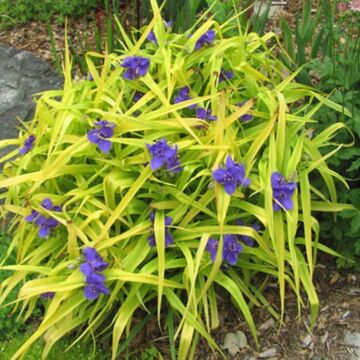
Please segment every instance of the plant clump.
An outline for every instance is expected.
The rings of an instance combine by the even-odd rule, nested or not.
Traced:
[[[159,321],[166,302],[172,310],[165,317],[174,316],[179,340],[177,354],[179,359],[192,358],[199,333],[215,350],[222,352],[209,333],[219,325],[217,294],[219,286],[226,290],[245,319],[256,342],[257,336],[251,307],[266,307],[275,319],[281,319],[284,313],[286,283],[298,298],[299,306],[308,300],[313,324],[320,306],[312,280],[318,248],[327,251],[326,247],[318,244],[318,225],[314,211],[337,211],[347,206],[337,203],[333,178],[344,181],[325,164],[330,154],[320,153],[341,126],[337,123],[313,137],[308,136],[315,112],[324,105],[341,112],[341,107],[309,88],[294,81],[296,73],[288,75],[282,63],[274,57],[271,46],[277,40],[274,34],[239,33],[227,38],[228,23],[220,25],[211,18],[184,34],[171,33],[161,18],[156,1],[152,1],[154,19],[136,42],[122,30],[124,47],[120,54],[87,53],[86,60],[92,77],[72,82],[70,62],[66,56],[64,89],[45,92],[39,100],[33,120],[25,125],[16,143],[25,151],[15,150],[6,157],[17,156],[5,164],[0,180],[3,215],[13,214],[9,229],[12,241],[7,254],[16,253],[16,263],[0,269],[16,271],[1,284],[0,302],[5,302],[9,290],[21,283],[18,300],[26,319],[38,301],[44,301],[44,317],[37,329],[12,357],[17,360],[41,335],[45,337],[44,357],[57,340],[69,332],[78,331],[78,338],[112,335],[112,359],[117,358],[119,345],[127,329],[131,329],[136,311],[156,302]],[[268,281],[278,280],[281,310],[275,309],[262,294]],[[328,190],[322,194],[310,180],[313,172],[319,173]],[[101,66],[94,66],[94,58],[101,61]]]

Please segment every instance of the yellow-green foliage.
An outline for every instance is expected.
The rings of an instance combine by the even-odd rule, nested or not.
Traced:
[[[24,318],[29,318],[41,293],[53,291],[56,297],[46,301],[45,315],[39,327],[12,358],[18,358],[43,334],[46,342],[44,357],[57,339],[80,327],[79,337],[100,337],[112,331],[114,359],[121,340],[131,328],[134,312],[156,298],[159,320],[165,302],[180,316],[176,334],[179,338],[178,358],[187,359],[193,355],[195,334],[199,332],[216,350],[221,351],[209,334],[219,323],[216,290],[220,286],[227,291],[246,320],[253,335],[257,340],[251,307],[265,306],[273,316],[281,321],[283,315],[286,284],[298,296],[299,308],[308,301],[311,307],[311,319],[315,321],[319,305],[312,279],[318,249],[326,250],[318,241],[319,227],[313,211],[338,211],[346,206],[337,203],[333,178],[342,179],[328,168],[325,161],[330,154],[323,156],[319,149],[330,144],[333,134],[342,126],[337,124],[312,137],[311,132],[314,113],[323,105],[338,111],[342,109],[310,88],[294,82],[295,74],[289,74],[268,47],[277,40],[272,32],[262,37],[252,33],[226,38],[227,24],[201,19],[188,34],[175,34],[165,28],[156,2],[152,1],[155,17],[137,42],[123,32],[124,48],[120,55],[88,53],[86,58],[93,80],[72,81],[68,54],[64,69],[65,81],[64,90],[45,92],[38,101],[34,119],[26,124],[18,139],[0,142],[1,148],[10,144],[20,145],[31,134],[37,137],[33,149],[21,157],[16,149],[1,161],[7,160],[0,180],[3,217],[13,213],[10,227],[12,242],[7,254],[16,253],[16,265],[0,267],[15,272],[1,284],[0,302],[4,303],[10,290],[21,283],[17,306],[21,307]],[[83,247],[94,247],[110,265],[104,272],[110,294],[89,302],[83,295],[84,278],[79,269]],[[220,239],[220,249],[224,233],[253,237],[256,246],[244,246],[236,266],[223,267],[220,254],[213,264],[205,248],[210,236]],[[220,167],[228,154],[244,165],[252,184],[246,189],[239,187],[231,197],[213,179],[211,171]],[[179,173],[153,172],[149,166],[150,154],[146,146],[162,138],[177,146],[182,169]],[[279,171],[287,178],[297,182],[292,210],[274,212],[270,178],[273,171]],[[116,123],[111,152],[104,154],[85,137],[97,118]],[[133,81],[123,80],[121,62],[128,55],[148,57],[151,64],[148,74]],[[46,240],[38,236],[36,227],[24,219],[34,209],[61,222]],[[278,279],[281,309],[279,314],[261,293],[268,279]],[[197,118],[188,106],[193,104],[208,108],[219,119],[209,122]],[[212,46],[194,50],[197,39],[209,29],[215,30],[216,38]],[[329,192],[323,195],[308,181],[311,172],[319,172]],[[168,228],[175,240],[173,245],[164,248],[164,216],[172,216],[173,222]],[[179,89],[186,85],[190,87],[192,100],[174,104],[173,100]],[[50,198],[56,204],[63,204],[63,212],[47,211],[39,205],[44,198]],[[232,69],[235,75],[230,81],[218,82],[221,68]],[[235,225],[239,218],[245,223],[262,225],[258,233],[252,227]],[[146,40],[150,30],[154,30],[158,46]],[[239,117],[249,112],[255,117],[249,122],[240,121]],[[156,239],[156,248],[149,247],[148,238],[154,232]],[[136,90],[145,94],[138,102],[132,100]],[[101,59],[102,66],[96,68],[93,63],[94,57]],[[148,219],[152,210],[156,212],[154,224]],[[245,99],[243,107],[235,105]]]

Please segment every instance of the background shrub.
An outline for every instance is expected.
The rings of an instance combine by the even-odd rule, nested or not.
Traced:
[[[63,23],[65,16],[79,16],[88,13],[89,11],[98,7],[99,1],[97,0],[43,0],[39,1],[25,0],[2,0],[0,3],[0,27],[5,28],[14,25],[23,24],[33,20],[52,20],[54,17],[57,22]]]

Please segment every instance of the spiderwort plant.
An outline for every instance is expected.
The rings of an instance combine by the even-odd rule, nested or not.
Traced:
[[[156,299],[159,324],[163,322],[162,309],[173,309],[165,315],[178,327],[178,359],[190,359],[195,345],[188,335],[198,332],[217,351],[222,352],[201,320],[216,326],[218,319],[218,288],[225,290],[237,306],[256,342],[257,333],[250,309],[260,304],[279,320],[283,314],[286,291],[293,291],[298,298],[305,292],[310,305],[311,323],[315,321],[319,306],[315,288],[311,280],[315,267],[318,228],[317,211],[336,211],[347,206],[337,203],[332,171],[326,165],[328,148],[333,136],[344,124],[339,123],[313,138],[306,137],[306,126],[314,126],[309,117],[309,108],[326,107],[346,113],[345,109],[295,81],[296,74],[290,74],[276,58],[267,42],[274,35],[240,34],[229,38],[214,20],[206,20],[206,14],[198,20],[203,29],[217,28],[217,41],[212,31],[199,39],[198,49],[189,54],[188,43],[183,34],[168,33],[166,43],[159,41],[157,46],[143,46],[144,37],[135,43],[136,36],[125,36],[122,55],[87,53],[86,60],[96,81],[71,81],[70,58],[65,58],[65,92],[47,92],[39,99],[33,121],[29,122],[27,132],[41,134],[41,145],[37,151],[29,151],[24,159],[19,156],[5,164],[0,177],[1,198],[5,201],[0,214],[11,220],[12,242],[4,257],[14,254],[18,262],[8,270],[17,269],[0,287],[0,299],[4,302],[7,293],[22,283],[18,299],[26,308],[48,290],[59,294],[45,313],[40,328],[14,353],[13,360],[20,358],[41,334],[66,334],[80,326],[82,336],[94,336],[95,341],[112,336],[112,359],[119,358],[118,345],[131,327],[137,309],[152,308]],[[245,125],[234,117],[233,103],[246,98],[258,98],[251,111],[258,117]],[[258,286],[260,277],[279,284],[280,311],[274,308]],[[212,76],[211,71],[222,64],[230,64],[236,73],[229,88]],[[189,118],[187,106],[173,101],[176,96],[186,97],[194,93],[204,108]],[[256,235],[256,246],[248,247],[249,230],[233,224],[240,218],[251,224],[259,224],[263,230]],[[289,199],[295,202],[295,193],[299,195],[299,206],[293,206],[292,214],[268,211],[274,200],[282,209],[290,206]],[[276,167],[289,174],[297,173],[299,184],[277,178],[270,180]],[[143,101],[138,116],[132,116],[135,90],[146,93],[147,101]],[[49,199],[29,213],[28,222],[24,221],[24,205],[35,203],[44,192]],[[155,18],[152,27],[163,27],[157,0],[151,0]],[[38,218],[43,234],[52,234],[46,241],[29,231]],[[52,216],[66,219],[56,230],[41,217],[51,220]],[[57,214],[54,203],[59,198],[66,200],[66,212]],[[84,116],[105,118],[89,130]],[[200,120],[215,120],[215,109],[221,116],[205,129],[199,127]],[[57,337],[49,336],[43,354],[45,359]],[[329,191],[322,193],[319,188],[324,177]],[[113,259],[111,269],[98,252]],[[154,209],[155,220],[148,221],[149,208]],[[107,156],[96,156],[95,148],[107,152]],[[285,203],[277,191],[284,191],[288,197]],[[249,186],[246,196],[236,189]],[[165,244],[156,244],[156,252],[150,247],[162,238]],[[84,257],[80,261],[78,252],[84,245]],[[110,67],[116,63],[123,63],[122,69]],[[214,263],[220,243],[223,250]],[[191,91],[178,92],[186,84]],[[133,56],[134,51],[141,51],[141,58]],[[80,269],[73,268],[73,264],[80,264]],[[243,164],[234,160],[243,158]],[[311,183],[316,175],[319,181]],[[299,298],[299,306],[305,302]]]

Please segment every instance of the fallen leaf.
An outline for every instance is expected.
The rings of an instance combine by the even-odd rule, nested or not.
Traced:
[[[246,335],[241,331],[237,331],[236,333],[230,333],[226,334],[222,348],[228,350],[231,356],[235,356],[240,350],[241,349],[247,346],[248,342],[247,341]]]
[[[259,330],[265,331],[269,329],[270,328],[272,328],[275,324],[275,322],[273,318],[271,318],[269,319],[259,327]]]
[[[259,354],[259,357],[262,358],[269,358],[274,356],[277,355],[278,352],[276,348],[271,348]]]

